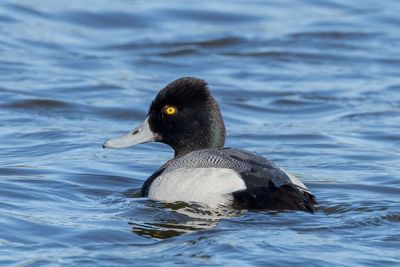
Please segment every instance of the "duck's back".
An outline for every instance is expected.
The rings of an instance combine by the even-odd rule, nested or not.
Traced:
[[[147,179],[142,189],[143,196],[147,196],[151,199],[167,202],[181,201],[186,202],[200,202],[210,206],[229,205],[237,208],[250,209],[297,210],[314,211],[316,206],[315,198],[302,182],[265,158],[244,150],[227,148],[223,149],[207,149],[194,151],[168,162]]]

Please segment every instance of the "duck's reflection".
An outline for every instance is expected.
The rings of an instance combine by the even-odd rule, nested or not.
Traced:
[[[132,232],[138,235],[149,238],[164,239],[173,237],[192,232],[215,227],[221,219],[230,217],[242,214],[244,212],[223,207],[211,209],[209,207],[200,205],[196,203],[186,203],[180,202],[164,204],[150,201],[146,203],[150,205],[154,212],[147,222],[136,222],[132,220],[128,222],[132,228]]]

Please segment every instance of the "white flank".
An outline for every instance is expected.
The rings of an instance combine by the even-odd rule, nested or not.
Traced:
[[[309,189],[305,186],[303,182],[300,181],[297,177],[281,168],[282,172],[283,170],[287,176],[288,176],[292,183],[303,189],[304,189],[304,190],[309,192]]]
[[[180,168],[170,172],[163,174],[154,180],[150,187],[148,195],[149,199],[165,202],[174,202],[178,201],[187,202],[196,202],[205,204],[211,207],[217,207],[223,205],[229,205],[232,200],[232,196],[228,194],[240,190],[246,189],[245,183],[241,178],[238,173],[231,169],[223,168],[196,168],[194,169]]]

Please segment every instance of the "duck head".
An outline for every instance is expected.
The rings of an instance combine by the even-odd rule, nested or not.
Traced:
[[[175,152],[175,158],[192,151],[197,150],[211,148],[223,148],[225,140],[225,128],[218,104],[212,96],[205,81],[194,77],[183,77],[172,82],[159,92],[155,99],[151,103],[147,116],[143,123],[125,135],[107,140],[103,145],[104,148],[121,148],[154,141],[163,143],[172,147]]]

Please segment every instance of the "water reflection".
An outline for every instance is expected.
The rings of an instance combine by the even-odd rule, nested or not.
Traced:
[[[140,214],[140,220],[130,217],[128,223],[132,228],[132,232],[141,236],[149,238],[161,239],[165,239],[182,235],[188,233],[201,230],[209,229],[217,226],[220,220],[223,219],[229,218],[243,214],[245,211],[234,210],[224,207],[215,208],[211,209],[207,206],[203,206],[197,203],[186,203],[182,202],[168,203],[161,203],[148,200],[146,202],[147,213],[148,211],[152,216],[144,216],[149,218],[149,220],[144,220],[143,218],[143,213]]]

